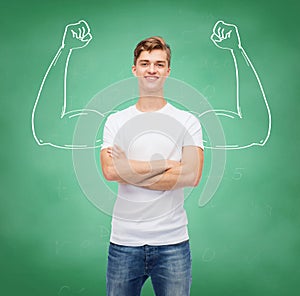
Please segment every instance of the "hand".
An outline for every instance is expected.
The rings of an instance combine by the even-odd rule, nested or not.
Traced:
[[[117,145],[112,146],[114,147],[109,147],[107,150],[108,155],[112,158],[113,163],[116,170],[120,173],[122,172],[124,168],[126,168],[128,169],[130,165],[126,155],[124,151]]]
[[[112,146],[114,147],[110,147],[107,149],[107,153],[109,154],[109,156],[115,160],[127,159],[125,152],[117,145]]]
[[[120,173],[122,172],[122,168],[127,167],[128,169],[129,163],[125,153],[119,146],[115,145],[112,147],[108,147],[107,152],[110,158],[111,157],[113,160],[113,162],[116,170]],[[120,184],[127,184],[130,182],[124,181],[127,179],[122,179],[120,178],[117,182]]]
[[[92,39],[92,37],[88,23],[83,20],[80,21],[76,23],[67,25],[65,29],[62,42],[62,46],[63,48],[67,47],[69,49],[78,49],[87,46]]]
[[[216,46],[222,49],[234,50],[235,49],[242,48],[240,39],[238,31],[238,29],[235,25],[231,24],[228,24],[220,20],[215,25],[213,29],[213,32],[210,38],[214,43]]]

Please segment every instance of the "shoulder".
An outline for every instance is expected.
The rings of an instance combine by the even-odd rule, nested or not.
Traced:
[[[180,109],[169,103],[169,107],[168,110],[170,113],[170,115],[174,116],[176,119],[182,122],[199,122],[198,118],[190,111],[188,111]]]
[[[113,110],[107,117],[106,122],[116,122],[123,121],[133,116],[134,112],[134,105],[133,105],[121,110]]]
[[[133,104],[132,106],[130,106],[124,109],[120,110],[113,110],[109,116],[107,117],[110,118],[116,118],[129,115],[129,114],[133,112],[134,106]]]

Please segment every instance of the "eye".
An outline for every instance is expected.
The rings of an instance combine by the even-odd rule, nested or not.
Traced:
[[[163,63],[158,63],[157,65],[159,68],[163,68],[164,66],[164,64]]]
[[[144,67],[148,65],[148,63],[146,62],[141,62],[140,65]]]

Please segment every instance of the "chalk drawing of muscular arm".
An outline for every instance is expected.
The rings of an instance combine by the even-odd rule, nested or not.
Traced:
[[[84,117],[99,116],[104,117],[101,113],[95,110],[77,110],[67,111],[67,74],[69,62],[73,51],[79,49],[86,47],[92,39],[89,26],[85,21],[82,20],[76,23],[67,25],[65,29],[61,45],[50,65],[47,70],[40,87],[37,98],[35,102],[32,114],[32,130],[34,138],[39,145],[49,145],[57,148],[70,149],[80,149],[91,148],[100,146],[100,140],[96,140],[92,147],[86,143],[74,143],[73,139],[73,135],[77,121],[79,116]]]
[[[217,144],[211,145],[207,142],[205,147],[215,149],[241,149],[253,146],[264,146],[270,136],[271,128],[271,114],[263,87],[256,71],[247,54],[242,46],[237,26],[225,22],[221,20],[214,25],[211,41],[220,49],[229,50],[232,56],[235,68],[236,82],[236,106],[231,110],[210,110],[199,115],[200,119],[205,117],[210,112],[214,112],[218,115],[223,127],[226,139],[226,146]]]

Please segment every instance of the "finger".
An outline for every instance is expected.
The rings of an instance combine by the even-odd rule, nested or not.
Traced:
[[[112,156],[112,152],[111,148],[109,148],[107,149],[107,153],[111,158]]]
[[[226,33],[233,30],[233,29],[237,27],[235,25],[223,22],[222,23],[222,29],[223,27]]]
[[[119,147],[121,146],[115,145],[114,144],[113,149],[114,149],[119,152],[120,152],[123,150]]]
[[[221,33],[220,30],[221,32],[221,27],[218,27],[217,31],[217,35],[221,38]]]
[[[78,28],[78,35],[79,39],[82,39],[83,35],[82,34],[82,29],[80,28]]]
[[[226,33],[225,38],[227,38],[225,39],[230,38],[232,30],[230,30],[230,31]]]
[[[221,32],[220,32],[224,27],[224,22],[222,21],[220,21],[216,24],[215,29],[215,34],[217,31],[220,36],[221,34]]]
[[[111,157],[114,159],[118,159],[119,157],[119,155],[114,152],[111,154]]]
[[[72,37],[78,39],[78,35],[72,28],[71,33],[72,33]]]
[[[111,158],[115,158],[113,159],[118,158],[118,154],[116,154],[113,150],[111,154],[110,153]]]
[[[221,40],[221,38],[217,35],[213,33],[210,38],[212,38],[210,39],[214,42],[220,42]]]
[[[82,41],[88,43],[92,40],[93,37],[92,36],[89,32],[88,34],[83,37]]]
[[[213,28],[213,33],[217,33],[218,28],[222,25],[223,21],[219,20],[220,21],[216,22]]]
[[[79,24],[81,28],[85,28],[85,30],[86,34],[90,33],[90,28],[87,22],[83,20],[82,20],[77,24]]]
[[[220,48],[222,47],[218,44],[221,42],[221,41],[219,37],[217,35],[213,34],[212,34],[210,38],[215,45],[216,46]]]
[[[82,33],[82,38],[84,38],[86,34],[86,31],[84,26],[81,27]]]
[[[120,153],[120,148],[117,146],[113,146],[112,151],[112,155],[115,157],[119,157]]]
[[[222,39],[225,39],[224,30],[224,28],[222,28],[221,31],[221,35]]]

